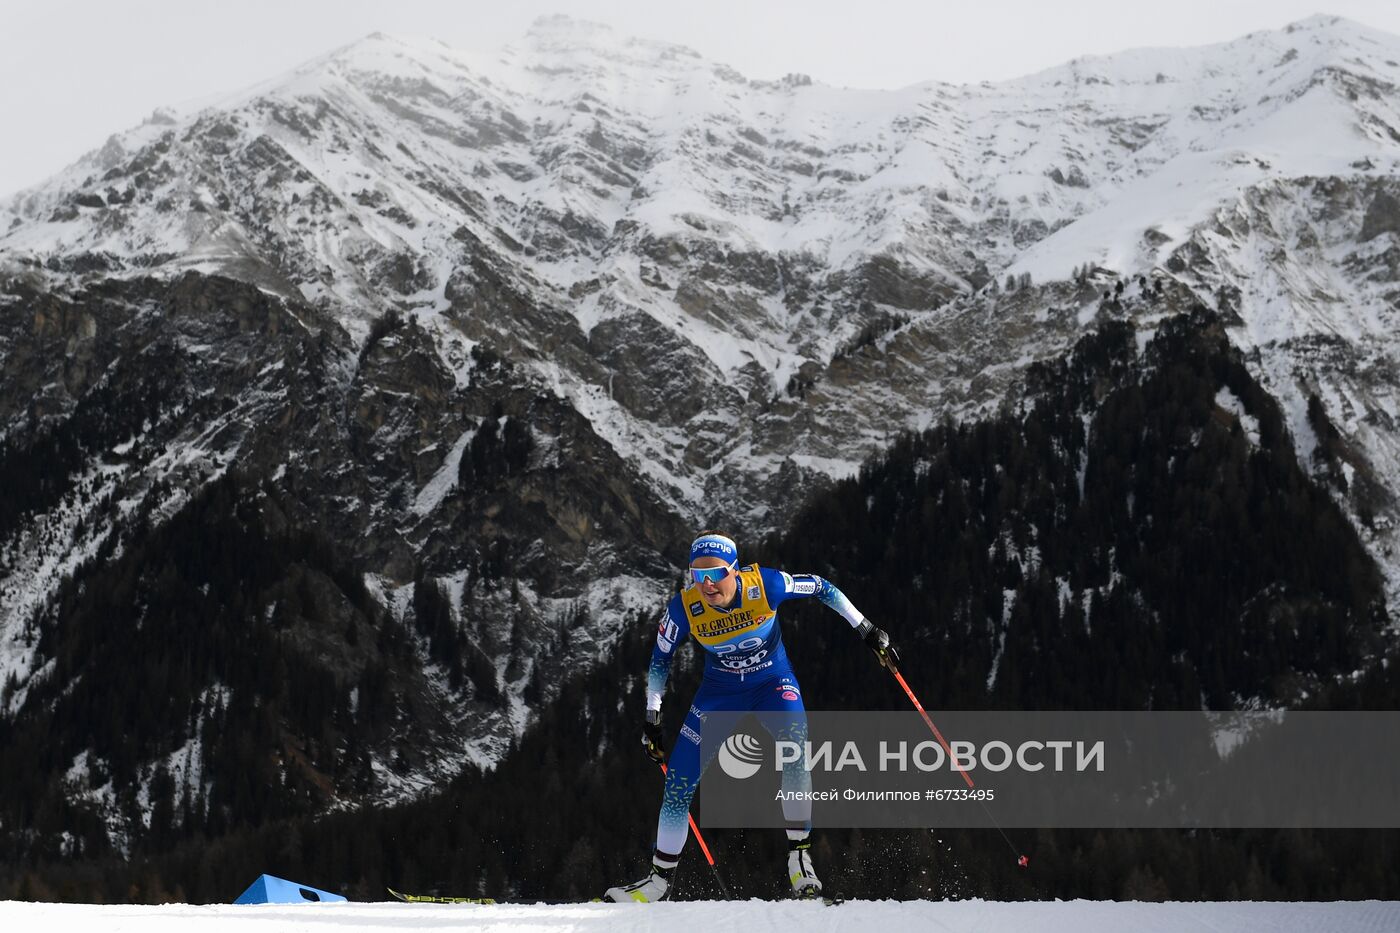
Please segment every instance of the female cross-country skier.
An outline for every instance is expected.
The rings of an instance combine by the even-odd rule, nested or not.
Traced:
[[[691,544],[689,566],[690,585],[671,598],[660,623],[648,673],[642,745],[654,761],[665,762],[660,721],[662,695],[677,646],[690,635],[706,650],[704,673],[670,757],[650,874],[638,882],[608,889],[608,900],[649,902],[665,900],[687,835],[690,804],[706,762],[701,760],[701,737],[707,713],[714,711],[748,711],[778,715],[776,728],[770,716],[764,724],[778,740],[806,741],[806,717],[800,689],[782,643],[775,609],[786,600],[813,596],[841,615],[874,651],[882,665],[899,661],[887,633],[871,624],[833,584],[816,575],[792,574],[753,565],[740,567],[736,542],[720,533],[705,531]],[[822,889],[809,855],[811,775],[801,761],[785,766],[782,780],[785,793],[783,807],[789,845],[787,876],[797,897],[817,897]]]

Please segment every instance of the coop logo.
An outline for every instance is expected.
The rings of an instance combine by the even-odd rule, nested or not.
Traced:
[[[752,736],[744,733],[735,733],[725,740],[718,753],[718,757],[721,768],[729,777],[736,779],[746,779],[757,773],[760,768],[762,757],[762,749],[758,740]]]

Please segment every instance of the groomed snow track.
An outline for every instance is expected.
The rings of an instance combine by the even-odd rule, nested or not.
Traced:
[[[741,921],[748,933],[818,933],[829,930],[927,930],[954,933],[1103,933],[1179,933],[1183,931],[1227,931],[1231,933],[1277,933],[1282,930],[1315,933],[1386,933],[1400,928],[1400,901],[1301,903],[1271,902],[993,902],[977,900],[950,902],[855,901],[828,908],[820,904],[753,900],[741,902],[694,902],[647,905],[614,904],[457,906],[359,903],[295,906],[193,906],[189,905],[111,906],[0,902],[0,929],[17,931],[66,930],[160,933],[164,931],[267,933],[274,931],[491,931],[495,933],[560,930],[576,933],[623,933],[664,929],[669,933],[709,933]]]

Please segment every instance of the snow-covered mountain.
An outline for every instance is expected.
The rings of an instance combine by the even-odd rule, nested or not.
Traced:
[[[1229,311],[1257,374],[1285,404],[1299,449],[1311,452],[1334,424],[1336,472],[1320,457],[1310,465],[1342,497],[1400,597],[1400,456],[1395,328],[1400,299],[1400,38],[1329,16],[1201,49],[1136,51],[1082,60],[1007,83],[856,92],[798,75],[758,82],[675,44],[633,39],[596,25],[554,16],[496,55],[467,55],[432,42],[374,35],[271,81],[186,114],[162,110],[43,184],[0,205],[5,438],[20,441],[84,415],[91,393],[133,386],[151,346],[172,381],[129,427],[102,436],[107,453],[4,529],[0,667],[12,711],[53,665],[38,649],[60,575],[119,538],[107,514],[171,516],[209,481],[236,467],[284,491],[295,521],[322,527],[358,561],[379,604],[398,621],[414,615],[415,589],[431,579],[492,665],[507,703],[487,715],[437,682],[416,687],[452,713],[432,737],[454,749],[435,774],[495,755],[526,719],[526,688],[596,654],[621,625],[618,609],[648,606],[666,591],[674,549],[697,523],[730,523],[748,537],[777,527],[808,488],[848,474],[899,431],[1016,405],[1027,365],[1060,353],[1101,316],[1126,316],[1144,328],[1199,299]],[[520,463],[478,488],[465,478],[483,437],[508,437],[524,423]],[[513,586],[472,597],[489,553]],[[582,607],[591,623],[561,648],[558,621]],[[384,776],[379,789],[392,797],[416,785]]]
[[[896,91],[849,91],[799,77],[757,83],[680,46],[620,37],[607,28],[559,17],[539,21],[521,45],[494,56],[467,56],[436,44],[374,35],[283,77],[183,117],[162,112],[7,206],[0,245],[11,273],[33,262],[66,279],[218,271],[321,308],[362,340],[373,317],[396,308],[428,327],[446,369],[461,376],[469,347],[483,340],[525,363],[543,386],[567,399],[690,516],[700,511],[706,481],[727,468],[756,490],[739,514],[764,513],[773,473],[786,461],[827,474],[847,471],[885,434],[951,402],[995,403],[1004,391],[970,392],[940,360],[974,291],[1007,271],[1054,283],[1084,261],[1125,276],[1166,267],[1190,243],[1190,285],[1241,287],[1246,340],[1272,344],[1314,333],[1383,334],[1390,308],[1382,288],[1308,281],[1342,265],[1325,231],[1312,230],[1271,282],[1236,252],[1267,255],[1246,215],[1225,242],[1192,240],[1267,199],[1298,200],[1310,179],[1341,178],[1357,191],[1336,232],[1365,228],[1365,258],[1384,260],[1385,197],[1370,228],[1361,222],[1396,167],[1398,39],[1343,20],[1322,17],[1204,49],[1139,51],[1075,62],[1017,81],[982,86],[918,85]],[[904,358],[929,374],[924,380],[885,378],[896,397],[866,406],[843,390],[845,353],[861,332],[900,323],[915,318],[869,353]],[[1075,331],[1000,310],[985,333],[1042,355]],[[484,277],[489,269],[531,309],[495,314]],[[788,406],[789,383],[826,382],[806,405]],[[966,378],[1002,360],[962,353]],[[1309,299],[1295,314],[1277,302]]]

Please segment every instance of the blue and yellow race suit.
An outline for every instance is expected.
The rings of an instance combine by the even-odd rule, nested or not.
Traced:
[[[786,714],[763,721],[777,740],[806,741],[806,717],[801,692],[783,646],[776,610],[781,603],[794,598],[814,597],[843,616],[856,629],[865,618],[838,589],[818,575],[792,574],[753,565],[740,567],[735,600],[725,608],[710,607],[693,584],[671,598],[660,623],[648,673],[647,710],[659,710],[676,648],[690,636],[706,651],[703,678],[670,755],[655,850],[664,861],[675,861],[688,837],[688,809],[706,763],[701,760],[701,736],[707,713],[714,711],[748,711]],[[790,835],[804,835],[810,827],[810,775],[800,760],[784,767],[783,788],[785,792],[783,808]]]

